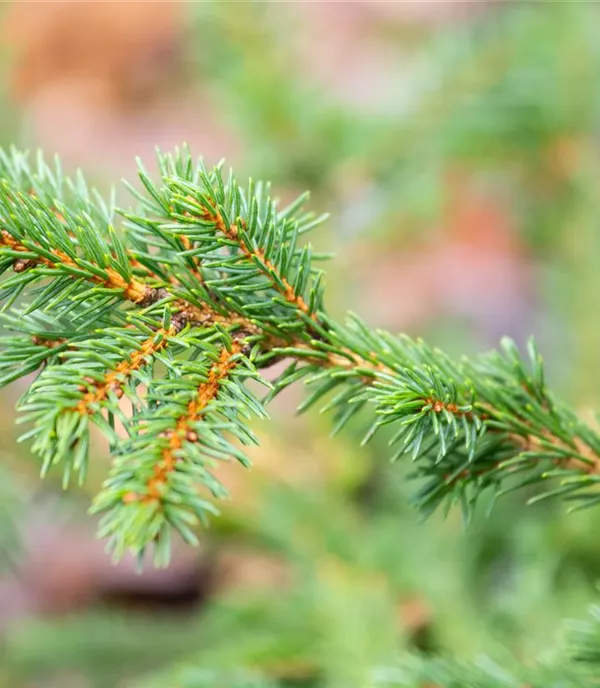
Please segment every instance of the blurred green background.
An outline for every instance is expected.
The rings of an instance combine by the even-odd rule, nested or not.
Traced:
[[[310,188],[313,208],[333,215],[313,241],[337,256],[328,269],[328,307],[338,315],[354,309],[374,325],[423,337],[457,355],[493,348],[504,333],[521,342],[535,334],[554,389],[586,416],[600,405],[600,377],[594,368],[600,337],[596,306],[600,296],[600,192],[600,9],[595,3],[445,2],[105,2],[14,2],[0,5],[1,71],[0,143],[61,154],[66,169],[80,168],[102,191],[134,171],[136,154],[151,166],[155,145],[167,151],[185,141],[212,164],[224,156],[240,177],[267,178],[283,199]],[[561,619],[582,615],[597,595],[600,560],[593,510],[567,515],[562,505],[548,502],[526,509],[524,493],[505,498],[465,527],[459,513],[437,514],[423,523],[410,503],[414,486],[402,461],[390,466],[384,433],[364,449],[357,448],[366,420],[358,418],[341,437],[331,439],[328,419],[317,414],[294,417],[303,390],[286,393],[272,409],[272,422],[256,427],[262,441],[250,473],[234,465],[223,477],[233,496],[195,551],[177,547],[171,569],[137,574],[130,560],[113,567],[94,535],[95,523],[85,510],[106,471],[106,454],[100,440],[94,469],[84,490],[63,495],[52,479],[41,485],[27,447],[16,444],[13,407],[21,389],[2,391],[0,490],[0,686],[16,687],[195,686],[184,667],[252,667],[292,687],[331,688],[365,687],[370,668],[413,649],[472,658],[486,652],[501,663],[508,653],[524,662],[557,646]]]

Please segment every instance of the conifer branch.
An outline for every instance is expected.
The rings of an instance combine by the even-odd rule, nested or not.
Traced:
[[[264,252],[260,247],[253,245],[246,233],[246,224],[242,218],[237,218],[238,225],[234,223],[227,227],[219,211],[212,212],[205,209],[201,219],[214,223],[216,229],[233,242],[237,243],[243,255],[256,264],[262,272],[270,281],[274,289],[282,295],[286,301],[299,310],[314,319],[315,315],[310,313],[310,309],[301,295],[297,293],[285,277],[279,272],[274,264],[266,257]]]
[[[18,254],[27,253],[27,258],[16,258],[13,269],[17,274],[39,265],[73,274],[85,270],[72,257],[63,251],[53,248],[48,250],[36,245],[25,245],[17,240],[5,229],[0,234],[0,246],[5,247]],[[141,305],[147,305],[155,299],[155,291],[133,278],[126,280],[122,274],[111,268],[107,268],[104,272],[92,272],[87,276],[89,280],[110,289],[122,291],[125,299]],[[9,254],[8,250],[5,255]]]
[[[199,385],[195,397],[189,402],[185,414],[178,418],[174,428],[169,429],[166,433],[168,444],[162,452],[161,463],[155,466],[153,477],[148,481],[146,495],[142,498],[146,501],[161,501],[163,489],[169,479],[169,475],[175,470],[178,459],[178,452],[182,449],[184,441],[195,444],[199,439],[198,434],[193,430],[193,426],[201,419],[202,415],[208,404],[216,398],[222,383],[236,364],[235,354],[241,352],[242,346],[238,343],[234,343],[229,352],[226,348],[222,348],[219,358],[211,368],[207,380]],[[128,503],[139,497],[129,493],[122,498]]]
[[[137,371],[159,352],[167,346],[168,338],[175,335],[178,329],[172,323],[168,329],[159,329],[156,334],[143,341],[139,349],[134,350],[129,358],[120,361],[114,369],[110,370],[99,380],[90,380],[92,387],[77,403],[76,412],[82,415],[89,415],[93,413],[93,407],[102,402],[112,393],[119,399],[124,395],[123,386],[132,376]],[[86,390],[86,385],[81,385],[79,389],[83,392]]]
[[[360,677],[351,677],[375,688],[507,688],[594,688],[598,686],[598,669],[600,665],[600,609],[594,606],[586,619],[568,622],[564,641],[551,654],[546,651],[542,657],[527,657],[525,661],[519,660],[507,653],[498,661],[484,656],[470,661],[427,653],[405,652],[396,660],[364,668]],[[208,668],[205,661],[198,665],[194,660],[160,673],[149,683],[152,688],[163,688],[183,684],[201,688],[216,685],[245,688],[281,688],[289,682],[299,679],[309,681],[320,673],[317,663],[309,661],[291,662],[270,666],[265,661],[260,668],[253,665],[252,669]]]
[[[249,464],[239,445],[256,441],[248,426],[249,416],[266,414],[262,405],[244,384],[249,377],[267,384],[260,371],[285,358],[290,364],[276,379],[265,401],[271,401],[279,391],[302,379],[310,392],[299,410],[318,405],[333,413],[335,434],[363,409],[375,412],[365,443],[383,426],[392,428],[393,461],[405,455],[412,457],[413,474],[425,481],[415,500],[426,511],[458,501],[467,516],[486,488],[498,495],[524,485],[538,485],[534,500],[560,495],[580,508],[600,501],[600,436],[546,389],[541,358],[531,343],[526,361],[509,340],[502,351],[470,360],[454,361],[422,342],[372,329],[352,314],[344,326],[331,319],[324,306],[323,274],[314,264],[320,259],[302,237],[325,219],[303,211],[306,195],[282,210],[270,197],[268,185],[250,182],[244,189],[218,167],[208,170],[185,151],[159,156],[159,179],[155,184],[140,167],[141,190],[131,189],[140,207],[118,213],[88,192],[81,178],[75,183],[50,170],[40,158],[32,170],[23,153],[0,154],[0,272],[13,271],[0,285],[6,301],[2,323],[16,334],[6,337],[0,359],[0,381],[3,385],[27,373],[40,370],[19,405],[44,471],[63,463],[65,486],[74,470],[83,478],[89,457],[89,426],[92,421],[108,436],[114,461],[108,479],[94,503],[94,510],[103,513],[101,530],[109,538],[117,555],[129,548],[139,554],[154,543],[159,561],[166,562],[171,526],[192,542],[196,524],[217,509],[200,494],[202,486],[217,499],[228,496],[213,470],[220,461],[233,459]],[[116,433],[114,419],[121,421],[126,436]],[[123,235],[112,227],[121,216]]]

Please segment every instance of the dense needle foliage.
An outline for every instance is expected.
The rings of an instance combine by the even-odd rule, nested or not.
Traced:
[[[172,155],[160,155],[157,183],[140,166],[139,185],[131,190],[138,204],[130,210],[118,210],[88,189],[82,177],[64,178],[58,162],[51,166],[14,149],[0,157],[0,260],[4,337],[0,363],[2,385],[35,372],[18,405],[28,442],[40,460],[42,473],[60,469],[65,489],[73,479],[84,481],[89,460],[91,426],[96,426],[109,440],[112,457],[111,471],[91,509],[102,514],[101,532],[118,558],[128,549],[140,556],[152,545],[158,565],[168,563],[172,529],[194,544],[199,523],[207,523],[227,493],[217,476],[220,462],[233,460],[250,465],[242,446],[256,441],[250,419],[266,416],[265,405],[289,385],[302,382],[309,389],[300,411],[316,406],[333,414],[335,433],[363,408],[373,417],[364,444],[384,425],[392,429],[389,460],[410,461],[419,484],[414,500],[425,512],[459,503],[466,517],[486,488],[495,495],[539,482],[535,500],[560,495],[576,508],[598,503],[600,435],[546,389],[541,357],[532,342],[524,357],[508,339],[500,351],[457,362],[421,341],[369,328],[354,314],[342,325],[327,315],[323,273],[305,235],[326,218],[304,210],[306,195],[282,208],[271,196],[269,185],[251,181],[243,187],[221,166],[208,170],[185,149]],[[493,667],[474,668],[418,661],[403,668],[374,670],[373,685],[417,685],[420,680],[459,686],[449,676],[460,676],[460,685],[509,685]],[[525,678],[533,685],[571,685],[568,670],[562,683]],[[581,650],[587,662],[594,652]],[[279,373],[268,374],[276,363]]]

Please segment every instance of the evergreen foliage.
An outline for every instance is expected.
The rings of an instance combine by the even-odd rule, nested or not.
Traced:
[[[92,425],[107,436],[112,456],[111,471],[91,509],[102,515],[100,530],[117,558],[129,549],[141,558],[152,545],[157,565],[167,564],[172,530],[194,544],[198,524],[207,522],[227,493],[217,476],[220,462],[233,460],[250,465],[242,446],[256,442],[250,419],[266,416],[265,405],[291,384],[302,381],[309,391],[300,411],[316,407],[333,414],[335,434],[363,408],[373,416],[364,444],[384,425],[392,429],[390,460],[410,461],[419,484],[414,500],[425,513],[458,503],[467,518],[486,489],[495,496],[537,483],[536,500],[559,496],[576,508],[598,503],[600,434],[546,389],[541,357],[532,342],[524,357],[508,339],[500,351],[457,362],[419,340],[372,329],[353,313],[340,325],[325,310],[323,273],[305,235],[326,218],[304,210],[306,195],[282,208],[271,196],[269,184],[251,182],[241,187],[221,165],[209,170],[185,149],[172,155],[159,154],[158,182],[140,167],[139,186],[131,189],[138,205],[122,211],[87,188],[82,177],[64,178],[57,160],[52,166],[14,149],[0,156],[0,260],[4,337],[0,363],[0,379],[4,385],[35,372],[18,405],[27,440],[40,461],[42,474],[59,469],[65,489],[74,479],[82,483],[89,465]],[[563,679],[557,673],[511,676],[489,664],[478,667],[418,659],[402,668],[375,671],[371,685],[506,685],[581,686],[581,672],[598,658],[588,641],[597,631],[590,623],[580,633],[577,678],[570,679],[570,659]],[[212,685],[213,679],[197,675],[188,685]],[[285,366],[273,381],[268,369],[285,361]]]
[[[229,458],[248,463],[238,445],[255,441],[247,419],[265,415],[263,402],[245,383],[254,379],[271,388],[266,400],[300,379],[311,390],[300,410],[317,405],[335,415],[334,434],[366,404],[373,408],[375,418],[364,442],[383,424],[394,427],[392,461],[407,454],[414,463],[415,476],[427,479],[415,498],[426,511],[458,500],[467,514],[485,487],[496,493],[541,480],[549,485],[536,499],[561,495],[578,506],[595,504],[600,435],[546,390],[541,359],[532,342],[525,362],[511,341],[503,341],[503,351],[456,363],[426,343],[370,329],[354,314],[341,326],[325,313],[321,272],[303,235],[324,219],[303,211],[305,196],[281,210],[270,197],[268,185],[251,182],[244,189],[218,167],[209,171],[184,150],[172,156],[160,154],[160,181],[155,185],[141,168],[138,209],[122,212],[124,235],[115,229],[116,211],[89,192],[82,179],[63,181],[58,164],[52,169],[41,159],[30,169],[27,155],[16,151],[3,155],[1,268],[10,273],[2,284],[4,328],[12,334],[5,339],[1,363],[4,384],[40,368],[19,404],[20,420],[31,426],[24,435],[42,461],[42,474],[58,465],[66,488],[74,475],[83,481],[89,458],[91,423],[108,436],[114,459],[110,475],[93,508],[105,514],[102,529],[119,556],[128,547],[140,554],[154,542],[159,562],[167,561],[170,526],[192,542],[194,526],[216,508],[206,495],[221,498],[227,495],[210,468]],[[292,361],[271,385],[259,372],[282,359]]]

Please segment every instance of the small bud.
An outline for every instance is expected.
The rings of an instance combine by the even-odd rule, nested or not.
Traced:
[[[177,333],[179,333],[191,319],[189,313],[184,311],[180,311],[172,317],[171,324]]]
[[[186,434],[186,440],[189,442],[193,442],[191,443],[197,442],[198,438],[198,436],[196,432],[189,430]]]
[[[78,391],[82,393],[87,392],[90,386],[96,385],[94,379],[88,376],[87,376],[83,378],[83,382],[78,387]]]
[[[18,259],[13,263],[13,268],[14,272],[20,273],[24,271],[33,266],[34,261],[27,259]]]
[[[151,305],[164,298],[168,295],[164,288],[157,288],[147,287],[145,292],[142,298],[137,302],[140,307],[145,308]]]
[[[115,383],[115,384],[111,385],[110,390],[117,398],[117,399],[121,399],[123,397],[124,393],[123,389]]]

